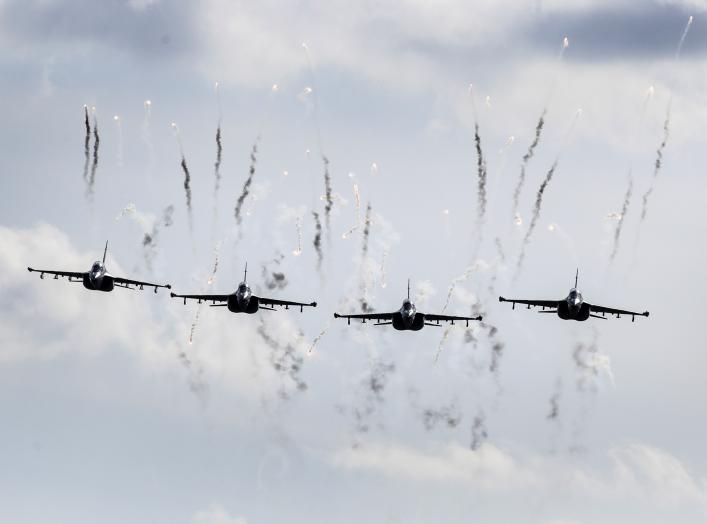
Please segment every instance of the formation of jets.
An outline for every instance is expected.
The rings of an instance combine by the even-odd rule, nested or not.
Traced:
[[[577,289],[578,275],[577,271],[574,284],[566,298],[558,300],[507,299],[501,296],[498,301],[511,303],[514,309],[517,304],[526,305],[527,309],[534,307],[541,307],[540,313],[555,313],[560,318],[566,320],[585,321],[589,318],[607,319],[606,315],[612,315],[618,318],[622,315],[631,316],[633,322],[636,316],[649,316],[649,312],[638,312],[595,305],[585,302],[582,295]],[[346,318],[349,325],[354,318],[364,323],[368,320],[373,321],[375,325],[392,325],[395,330],[418,331],[425,326],[440,326],[442,322],[451,323],[464,322],[468,328],[469,321],[482,321],[482,316],[472,317],[443,315],[418,312],[410,297],[410,281],[408,280],[407,296],[397,311],[382,313],[366,312],[359,314],[344,314],[334,313],[334,318]],[[211,302],[210,307],[226,307],[230,312],[252,314],[256,313],[259,309],[274,310],[279,306],[299,308],[301,313],[307,307],[316,307],[317,303],[313,301],[308,303],[255,296],[247,283],[247,264],[243,280],[238,286],[235,292],[228,294],[181,294],[171,293],[171,298],[181,298],[185,305],[187,300],[196,300],[200,303]],[[110,292],[116,287],[135,289],[154,288],[155,294],[159,288],[171,289],[171,285],[146,282],[114,276],[108,273],[105,262],[108,246],[106,242],[102,261],[95,261],[88,272],[75,272],[28,268],[29,272],[38,272],[43,280],[45,274],[53,275],[54,279],[66,277],[70,282],[81,283],[87,289],[97,291]]]

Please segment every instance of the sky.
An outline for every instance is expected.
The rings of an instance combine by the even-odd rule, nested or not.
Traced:
[[[700,167],[707,159],[701,135],[707,118],[707,3],[703,0],[620,0],[277,2],[154,0],[0,0],[0,101],[2,170],[0,194],[0,521],[17,523],[160,522],[197,524],[470,522],[571,523],[704,522],[707,515],[705,304],[706,181]],[[107,268],[114,275],[172,285],[177,293],[231,293],[242,279],[246,263],[253,292],[273,298],[318,303],[317,308],[239,315],[170,298],[163,290],[90,292],[74,284],[28,273],[28,267],[86,272],[108,240]],[[406,332],[332,318],[334,312],[395,311],[405,296],[407,279],[420,312],[484,316],[483,322]],[[560,300],[573,285],[576,269],[585,301],[650,313],[648,317],[573,322],[500,303],[498,297]],[[190,210],[182,161],[189,172]]]

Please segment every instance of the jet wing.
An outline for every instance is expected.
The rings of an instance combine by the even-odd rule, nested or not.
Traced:
[[[633,321],[635,320],[635,316],[643,316],[648,317],[650,312],[646,311],[641,313],[637,312],[604,307],[602,306],[598,306],[587,303],[592,313],[601,313],[602,315],[606,314],[615,315],[617,318],[621,315],[630,315]]]
[[[230,295],[183,295],[172,293],[169,294],[173,298],[182,298],[185,305],[187,299],[194,300],[198,300],[200,304],[203,301],[210,301],[215,304],[217,302],[227,302]]]
[[[44,273],[56,276],[54,278],[63,277],[68,277],[69,280],[76,279],[83,279],[85,272],[75,272],[59,271],[47,270],[35,269],[28,266],[28,272],[40,272],[40,278],[44,278]]]
[[[171,289],[171,285],[167,284],[157,284],[146,282],[128,279],[120,277],[112,277],[115,285],[121,287],[132,289],[130,286],[136,286],[137,288],[142,290],[144,286],[154,288],[155,294],[158,288],[164,288]]]
[[[360,319],[365,322],[365,320],[392,320],[394,313],[377,313],[363,314],[341,315],[334,312],[334,318],[346,318],[350,322],[351,319]]]
[[[316,307],[318,303],[314,302],[308,303],[304,303],[289,301],[272,299],[264,297],[257,297],[253,297],[258,299],[259,303],[268,306],[285,306],[286,310],[291,306],[300,307],[301,312],[304,307]]]
[[[438,323],[441,321],[454,323],[454,321],[466,321],[467,327],[470,320],[478,321],[482,321],[482,316],[473,317],[455,316],[432,314],[428,314],[424,313],[424,318],[426,322],[428,321],[432,322],[436,321]]]
[[[516,304],[521,304],[525,305],[529,308],[532,307],[557,308],[560,301],[556,300],[536,300],[514,299],[507,299],[503,297],[499,297],[499,302],[507,302],[512,303],[514,309]]]

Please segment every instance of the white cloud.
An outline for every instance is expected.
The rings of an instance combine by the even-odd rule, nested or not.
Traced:
[[[378,442],[356,449],[347,448],[334,453],[331,459],[335,466],[344,470],[369,472],[400,482],[410,482],[424,485],[439,484],[464,490],[482,491],[488,494],[516,493],[534,497],[550,497],[562,493],[565,498],[580,498],[590,505],[598,503],[673,509],[689,508],[707,516],[707,480],[692,474],[681,461],[666,451],[638,442],[612,446],[607,455],[610,467],[602,471],[599,460],[585,465],[577,458],[540,454],[524,450],[510,451],[486,442],[478,451],[472,451],[456,443],[436,444],[425,450],[415,448],[394,442]]]
[[[133,291],[117,289],[110,293],[86,291],[81,284],[47,276],[42,281],[37,274],[28,272],[27,267],[73,271],[87,271],[92,261],[102,257],[102,250],[83,252],[76,249],[65,234],[56,228],[45,224],[30,229],[0,228],[0,362],[55,358],[64,354],[91,356],[106,351],[123,351],[131,355],[148,371],[171,375],[185,360],[176,358],[183,351],[190,362],[191,379],[208,380],[240,396],[256,410],[264,396],[278,395],[297,387],[288,373],[294,358],[305,355],[308,345],[288,316],[267,324],[266,332],[279,347],[272,349],[255,330],[248,328],[259,319],[250,316],[243,324],[230,325],[224,322],[227,313],[220,308],[203,308],[195,334],[195,343],[190,346],[187,341],[196,308],[194,303],[184,307],[181,302],[169,298],[162,289],[156,296],[151,290]],[[111,274],[129,277],[109,252],[106,264]],[[238,340],[238,351],[230,351],[234,340]],[[274,369],[277,363],[284,365],[284,369]]]
[[[192,524],[248,524],[245,518],[232,516],[226,509],[219,505],[212,505],[207,509],[198,511],[193,515]]]

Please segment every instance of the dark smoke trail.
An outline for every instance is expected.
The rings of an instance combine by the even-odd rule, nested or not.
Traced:
[[[370,375],[362,381],[361,386],[364,391],[364,396],[361,405],[351,407],[350,411],[353,417],[354,427],[354,431],[358,434],[364,434],[369,432],[371,428],[371,418],[376,414],[378,407],[385,402],[384,392],[391,374],[394,373],[396,368],[394,363],[387,363],[379,361],[372,364]],[[350,410],[345,407],[340,407],[339,411],[344,413]],[[355,440],[351,447],[357,448],[360,444]]]
[[[371,212],[372,210],[370,202],[367,205],[363,234],[363,238],[362,257],[364,260],[367,256],[368,252],[369,238],[370,234]]]
[[[266,263],[262,264],[262,274],[265,285],[269,290],[282,289],[286,288],[289,283],[284,273],[273,268],[270,266],[273,265],[279,267],[284,259],[284,255],[282,253],[278,253],[275,257]]]
[[[551,180],[558,164],[557,158],[547,173],[545,178],[541,184],[536,195],[536,200],[532,218],[522,244],[521,251],[517,264],[517,269],[516,276],[522,268],[525,256],[525,251],[539,218],[543,196],[547,186]]]
[[[184,175],[184,183],[183,185],[185,192],[187,209],[188,213],[190,229],[193,227],[192,208],[192,196],[190,183],[191,179],[190,172],[187,165],[186,160],[184,155],[182,155],[180,164]]]
[[[91,130],[89,116],[88,111],[88,107],[84,105],[84,122],[86,134],[85,136],[84,147],[85,162],[84,165],[83,174],[84,182],[88,183],[88,171],[90,160],[90,144]]]
[[[483,443],[488,437],[488,433],[485,426],[485,416],[483,411],[479,411],[476,417],[474,418],[471,430],[471,442],[470,447],[472,451],[478,450]]]
[[[642,199],[643,206],[641,216],[641,223],[644,221],[647,213],[648,200],[654,189],[655,180],[657,177],[662,167],[663,157],[663,152],[667,144],[669,136],[669,128],[671,112],[671,104],[669,101],[666,117],[663,128],[664,134],[662,141],[657,149],[653,175],[650,187],[643,196]]]
[[[162,219],[162,225],[165,227],[169,227],[173,224],[173,220],[172,216],[174,211],[174,206],[170,204],[164,209]]]
[[[549,420],[556,420],[559,416],[559,408],[560,392],[559,390],[554,393],[550,399],[550,410],[546,417]]]
[[[268,334],[265,322],[260,316],[260,324],[258,327],[257,332],[266,344],[271,349],[270,360],[271,364],[274,370],[279,374],[281,379],[288,377],[294,385],[297,391],[302,392],[308,390],[308,385],[301,376],[304,358],[298,354],[297,349],[292,343],[288,343],[284,346]],[[287,400],[291,397],[283,383],[278,394],[282,400]]]
[[[373,311],[367,300],[367,278],[366,265],[368,254],[370,232],[371,214],[372,209],[370,202],[367,205],[363,233],[361,263],[361,296],[360,300],[361,308],[365,313]]]
[[[94,192],[96,171],[97,171],[98,160],[99,156],[98,157],[100,138],[98,132],[97,120],[94,115],[93,128],[94,142],[93,153],[93,157],[87,191],[89,197],[92,197]]]
[[[491,361],[489,367],[489,371],[497,375],[498,375],[500,368],[500,362],[503,355],[503,351],[505,348],[505,343],[500,340],[496,340],[496,336],[498,333],[498,328],[487,323],[488,327],[488,337],[491,344]]]
[[[618,220],[614,234],[614,242],[612,251],[610,257],[610,262],[613,262],[618,252],[620,243],[620,237],[624,220],[630,204],[633,190],[633,178],[629,170],[629,184],[624,199],[619,219]]]
[[[520,174],[517,185],[514,191],[513,198],[513,212],[514,218],[518,210],[520,196],[525,181],[527,165],[534,155],[534,151],[539,142],[544,124],[544,120],[547,109],[544,108],[535,129],[535,135],[534,139],[525,155],[523,156]]]
[[[220,167],[222,159],[221,125],[220,121],[217,128],[216,137],[216,144],[217,148],[216,159],[214,166],[215,170],[215,184],[214,195],[217,196],[220,185],[221,175],[220,171]]]
[[[317,256],[317,270],[321,272],[322,261],[323,263],[322,238],[322,226],[319,214],[315,211],[312,211],[312,215],[314,219],[315,223],[315,234],[313,242]]]
[[[324,166],[325,197],[325,219],[327,230],[328,232],[330,229],[330,219],[331,211],[333,207],[333,201],[331,181],[331,177],[329,171],[329,161],[327,157],[322,153],[322,158]]]
[[[238,197],[234,212],[237,225],[240,226],[242,221],[241,211],[245,200],[249,194],[255,171],[256,162],[257,162],[258,145],[260,138],[258,135],[252,147],[250,155],[251,163],[249,169],[249,174],[243,186],[241,195]]]
[[[475,144],[477,155],[478,187],[478,220],[480,225],[485,216],[487,204],[486,187],[487,173],[486,162],[484,158],[481,146],[481,139],[479,133],[479,128],[478,123],[475,123]]]
[[[442,407],[438,409],[431,408],[425,409],[422,413],[422,421],[424,426],[427,431],[430,431],[436,427],[439,423],[443,423],[448,428],[452,429],[458,426],[462,420],[462,416],[455,402],[450,405]]]

